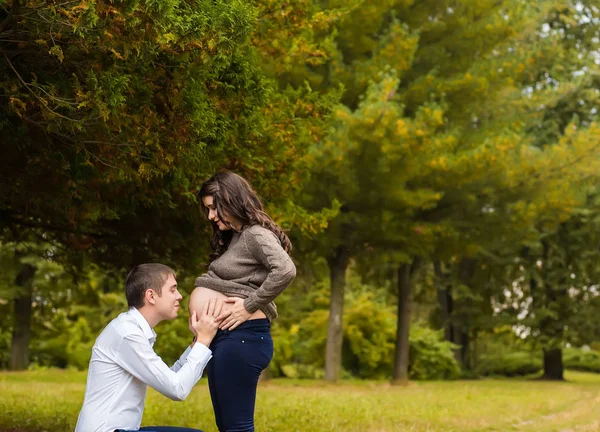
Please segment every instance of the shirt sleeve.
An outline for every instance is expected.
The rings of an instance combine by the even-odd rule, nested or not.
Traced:
[[[123,339],[118,352],[118,364],[138,379],[172,400],[181,401],[186,398],[202,375],[205,367],[212,356],[212,352],[205,345],[197,343],[190,349],[177,371],[171,370],[154,351],[144,336],[136,334],[128,334]]]
[[[189,345],[188,347],[180,357],[170,369],[175,372],[178,372],[186,361],[188,355],[192,348]]]
[[[258,289],[245,299],[244,305],[248,312],[253,313],[262,307],[264,307],[272,301],[292,282],[296,275],[296,269],[292,260],[282,246],[277,238],[269,231],[265,230],[249,232],[246,238],[246,245],[249,251],[256,260],[268,270],[268,274],[266,279]]]

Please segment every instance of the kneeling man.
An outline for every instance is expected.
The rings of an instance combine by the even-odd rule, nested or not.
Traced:
[[[185,399],[202,375],[205,367],[212,356],[209,346],[218,328],[218,323],[215,318],[221,311],[222,304],[217,301],[208,302],[199,317],[194,311],[189,321],[189,327],[194,336],[192,343],[170,369],[153,350],[156,334],[153,329],[160,321],[176,319],[182,297],[178,291],[174,273],[170,268],[162,264],[153,263],[136,266],[128,275],[125,284],[125,289],[129,310],[111,321],[97,338],[92,351],[83,406],[74,432],[151,431],[156,432],[197,431],[193,429],[168,427],[140,427],[148,385],[170,399],[180,401]]]

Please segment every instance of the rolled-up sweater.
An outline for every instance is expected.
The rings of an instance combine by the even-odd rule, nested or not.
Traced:
[[[296,268],[291,258],[281,245],[280,241],[272,231],[259,225],[246,226],[241,232],[234,232],[230,243],[226,251],[209,265],[208,272],[197,278],[194,286],[209,288],[229,296],[244,298],[244,304],[249,313],[253,313],[260,309],[271,321],[277,317],[277,308],[273,300],[292,282],[296,275]]]

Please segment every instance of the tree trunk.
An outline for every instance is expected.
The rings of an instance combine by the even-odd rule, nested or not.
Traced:
[[[540,332],[550,340],[543,348],[543,372],[542,379],[549,380],[564,380],[564,368],[562,358],[562,350],[559,344],[564,338],[564,321],[567,314],[565,310],[567,301],[569,302],[568,292],[564,287],[568,282],[562,278],[557,282],[558,288],[552,283],[550,263],[551,247],[550,243],[546,239],[542,240],[543,250],[543,287],[545,304],[544,306],[549,309],[554,308],[558,305],[558,315],[554,317],[547,316],[540,321]]]
[[[542,379],[551,380],[564,380],[564,368],[562,358],[562,350],[559,348],[554,348],[550,349],[544,349],[543,353],[544,359],[544,371]]]
[[[452,341],[452,332],[450,320],[451,314],[451,298],[448,287],[446,284],[441,262],[437,261],[434,264],[434,272],[436,280],[436,289],[438,302],[440,310],[440,320],[444,329],[445,340]]]
[[[468,368],[467,359],[469,344],[469,340],[468,333],[458,328],[453,328],[452,340],[451,341],[460,347],[454,350],[454,356],[457,362],[461,368]]]
[[[12,334],[10,370],[23,370],[27,368],[29,364],[29,345],[31,333],[32,299],[33,279],[36,269],[35,267],[29,264],[24,264],[16,278],[15,282],[19,290],[14,300],[14,321]]]
[[[392,380],[392,384],[399,385],[405,385],[408,381],[409,353],[409,342],[410,326],[412,303],[412,286],[415,274],[421,262],[421,258],[415,257],[412,263],[401,264],[398,269],[398,304],[396,345]]]
[[[336,382],[339,378],[342,362],[343,322],[343,314],[345,283],[345,276],[349,261],[350,255],[347,248],[341,246],[336,248],[332,256],[327,260],[330,268],[330,280],[331,284],[330,299],[330,308],[326,348],[325,369],[325,377],[327,381]]]
[[[454,301],[451,286],[444,283],[446,276],[443,271],[442,265],[439,261],[434,264],[434,270],[437,281],[437,296],[440,309],[441,319],[444,325],[444,330],[445,340],[454,343],[460,347],[454,351],[454,356],[456,360],[461,367],[465,367],[467,363],[469,345],[468,324],[460,321],[465,318],[454,314]],[[473,260],[467,259],[463,259],[460,264],[459,271],[459,281],[464,284],[468,285],[473,274],[474,264]]]
[[[469,369],[470,365],[468,362],[469,346],[470,339],[469,334],[471,327],[469,316],[464,314],[460,315],[454,317],[452,332],[452,342],[460,347],[454,351],[455,358],[459,364],[463,369]],[[458,275],[460,283],[473,289],[473,280],[477,262],[471,258],[463,257],[459,265],[459,273]],[[461,301],[462,305],[468,308],[472,307],[472,300],[468,298]]]

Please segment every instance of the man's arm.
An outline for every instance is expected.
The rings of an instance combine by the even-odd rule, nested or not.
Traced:
[[[175,372],[178,372],[185,363],[186,359],[194,344],[193,342],[192,345],[188,346],[181,356],[180,357],[173,365],[170,369]]]
[[[216,310],[220,313],[222,302],[216,299],[210,299],[204,306],[203,310],[198,316],[195,310],[190,318],[190,327],[195,336],[196,340],[182,358],[176,371],[169,368],[154,351],[147,340],[143,335],[135,334],[129,335],[124,338],[119,349],[119,355],[120,365],[131,374],[170,399],[182,401],[188,396],[194,386],[200,378],[207,363],[212,358],[212,353],[208,347],[218,329],[218,322],[214,316]]]
[[[122,342],[119,351],[119,365],[138,379],[172,400],[182,401],[188,396],[194,386],[200,378],[206,365],[213,355],[206,345],[197,343],[190,349],[178,370],[171,370],[155,352],[143,335],[132,334],[125,337]]]
[[[197,338],[195,329],[190,325],[190,329],[194,335],[194,338],[191,344],[186,349],[184,352],[171,368],[171,370],[177,372],[183,365],[184,364],[189,353],[195,344],[196,342],[196,338]],[[190,318],[190,324],[191,322],[191,316]]]
[[[195,311],[189,316],[188,325],[190,331],[194,336],[192,343],[170,369],[176,372],[183,366],[190,351],[197,342],[209,346],[215,334],[212,330],[213,326],[217,325],[221,321],[217,320],[216,323],[212,318],[220,315],[224,303],[220,300],[214,298],[205,303],[203,312],[200,316],[200,320],[196,320]]]

